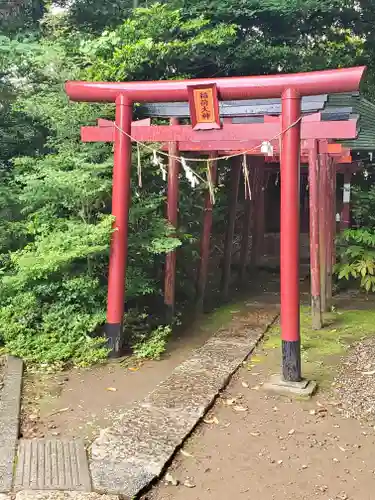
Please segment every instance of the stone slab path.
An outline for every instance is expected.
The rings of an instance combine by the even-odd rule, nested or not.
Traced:
[[[23,362],[19,359],[8,356],[5,361],[3,383],[3,388],[1,392],[0,405],[0,493],[10,491],[12,487],[13,473],[13,466],[16,453],[19,430],[20,406],[22,382]]]
[[[15,500],[119,500],[119,496],[107,495],[101,495],[93,492],[87,493],[82,492],[53,491],[31,491],[25,490],[17,493],[14,497]],[[6,495],[0,496],[0,500],[11,500],[10,496]]]
[[[138,494],[163,472],[164,467],[204,415],[233,374],[255,347],[264,333],[277,316],[275,308],[268,306],[263,308],[258,304],[253,306],[237,321],[232,322],[230,328],[221,329],[186,361],[176,368],[171,375],[163,382],[147,397],[125,413],[111,428],[103,430],[92,446],[90,466],[94,490],[98,492],[120,494],[131,498]]]

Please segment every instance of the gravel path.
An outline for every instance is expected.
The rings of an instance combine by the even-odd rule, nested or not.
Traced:
[[[337,403],[337,409],[345,418],[353,418],[375,425],[375,337],[371,337],[354,345],[353,346],[348,356],[343,363],[339,375],[336,377],[333,388],[333,396]]]

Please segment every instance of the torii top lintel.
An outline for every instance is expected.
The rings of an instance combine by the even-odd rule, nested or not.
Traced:
[[[257,98],[275,98],[280,96],[284,90],[290,88],[296,90],[302,96],[313,95],[321,93],[335,93],[350,92],[359,90],[359,85],[366,67],[358,67],[290,74],[282,74],[262,76],[233,77],[210,79],[144,81],[140,82],[100,82],[68,81],[65,86],[67,94],[73,101],[100,102],[115,102],[118,95],[124,95],[132,102],[149,102],[188,101],[188,86],[193,85],[216,84],[221,100],[227,100]]]

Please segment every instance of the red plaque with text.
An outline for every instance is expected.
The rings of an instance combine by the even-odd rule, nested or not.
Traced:
[[[188,86],[189,103],[192,126],[194,130],[199,130],[220,129],[221,125],[219,111],[219,104],[217,88],[215,84],[205,84],[207,85],[195,86]]]

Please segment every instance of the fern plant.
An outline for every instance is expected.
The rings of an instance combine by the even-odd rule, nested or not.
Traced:
[[[339,261],[335,268],[338,279],[344,279],[348,280],[353,279],[359,281],[360,287],[367,291],[375,292],[375,231],[363,228],[357,229],[349,229],[343,232],[340,236],[338,244],[339,256]]]

